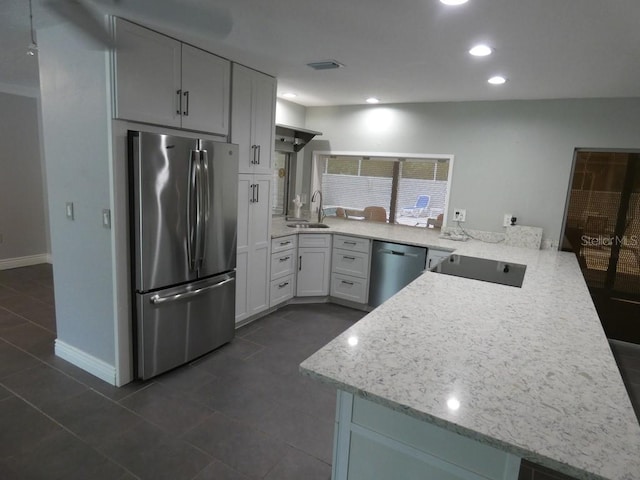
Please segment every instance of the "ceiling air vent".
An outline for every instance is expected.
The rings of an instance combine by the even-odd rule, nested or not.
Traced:
[[[345,66],[340,63],[334,60],[326,60],[324,61],[308,63],[307,65],[312,68],[316,70],[322,70],[335,69]]]

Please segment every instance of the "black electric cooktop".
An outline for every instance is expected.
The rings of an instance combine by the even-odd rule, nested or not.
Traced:
[[[521,288],[526,269],[526,265],[509,262],[498,261],[460,255],[452,254],[436,266],[431,271],[444,274],[512,286]]]

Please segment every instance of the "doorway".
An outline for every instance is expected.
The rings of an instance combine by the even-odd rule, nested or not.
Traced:
[[[598,151],[577,149],[574,158],[574,168],[566,210],[562,250],[574,252],[590,292],[607,337],[633,343],[640,344],[640,152]]]

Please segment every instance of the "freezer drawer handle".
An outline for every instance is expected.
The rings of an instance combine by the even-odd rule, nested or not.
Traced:
[[[416,254],[409,253],[398,251],[383,249],[382,249],[378,251],[384,254],[388,254],[402,256],[406,256],[413,257],[417,258],[419,256]]]
[[[231,277],[224,280],[218,283],[211,285],[195,290],[191,291],[168,296],[164,297],[160,297],[159,295],[155,295],[150,298],[150,302],[155,305],[191,298],[201,294],[202,293],[222,286],[234,280],[235,279]]]

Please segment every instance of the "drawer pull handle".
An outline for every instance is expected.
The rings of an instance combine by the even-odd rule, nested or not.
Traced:
[[[341,283],[344,284],[352,286],[354,285],[354,282],[343,280],[341,280]]]
[[[288,284],[289,286],[289,282],[283,282],[278,285],[278,288],[283,288],[287,286]]]
[[[290,259],[291,257],[289,256],[285,256],[287,257],[283,257],[279,259],[280,262],[284,262]]]
[[[343,254],[343,259],[348,260],[352,260],[353,262],[356,258],[352,256],[344,256]]]
[[[343,241],[344,244],[352,245],[356,245],[357,243],[358,242],[350,241]]]
[[[284,241],[279,243],[281,247],[282,246],[287,245],[292,243],[290,242],[292,241]]]

